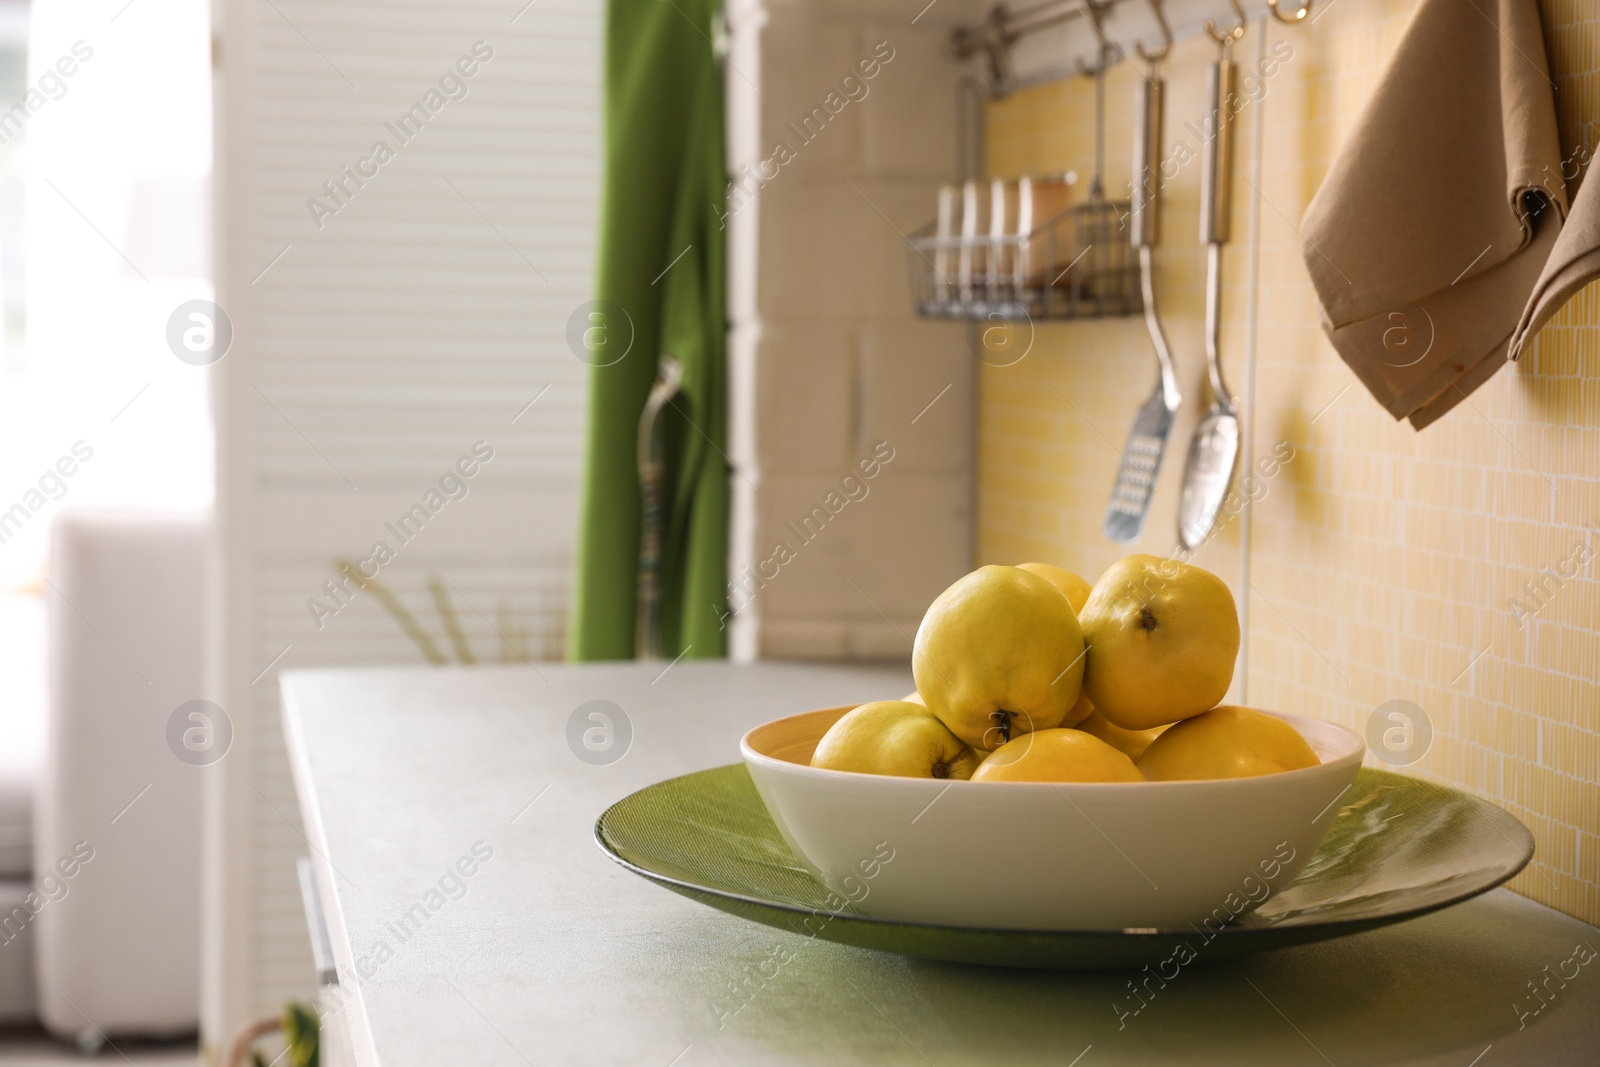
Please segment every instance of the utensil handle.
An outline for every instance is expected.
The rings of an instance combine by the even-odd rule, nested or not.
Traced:
[[[1153,248],[1159,241],[1159,164],[1163,134],[1164,102],[1164,80],[1157,78],[1141,79],[1136,91],[1136,127],[1132,170],[1133,180],[1130,219],[1131,241],[1134,248]]]
[[[1208,71],[1207,83],[1209,106],[1207,118],[1215,127],[1203,144],[1200,241],[1205,244],[1223,244],[1230,239],[1231,217],[1231,178],[1233,162],[1232,102],[1236,77],[1236,67],[1230,59],[1219,59]]]
[[[1151,340],[1157,356],[1161,386],[1168,409],[1175,412],[1181,403],[1181,392],[1178,384],[1175,365],[1164,332],[1157,309],[1153,278],[1152,252],[1149,246],[1141,246],[1138,250],[1138,260],[1144,315]]]
[[[1207,247],[1206,305],[1205,312],[1205,346],[1208,376],[1215,402],[1231,412],[1234,406],[1232,396],[1224,379],[1220,353],[1221,284],[1221,258],[1222,246],[1220,242],[1211,242]]]

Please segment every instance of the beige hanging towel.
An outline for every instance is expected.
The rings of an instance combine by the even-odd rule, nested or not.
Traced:
[[[1567,207],[1554,102],[1536,0],[1422,0],[1386,72],[1304,216],[1304,257],[1321,305],[1323,325],[1335,347],[1381,404],[1397,419],[1410,417],[1417,429],[1438,418],[1494,373],[1507,356],[1513,333],[1559,234]]]
[[[1517,359],[1533,336],[1573,296],[1590,282],[1600,277],[1600,176],[1586,175],[1573,202],[1570,216],[1560,235],[1529,300],[1510,343],[1510,358]]]

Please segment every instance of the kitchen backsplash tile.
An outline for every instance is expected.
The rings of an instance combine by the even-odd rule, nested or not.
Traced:
[[[1223,346],[1228,378],[1244,399],[1247,428],[1240,466],[1286,448],[1290,457],[1258,485],[1255,504],[1230,520],[1194,560],[1227,580],[1244,614],[1246,638],[1233,698],[1333,719],[1360,731],[1388,700],[1407,700],[1424,709],[1434,731],[1431,747],[1408,771],[1459,785],[1507,807],[1534,830],[1539,852],[1512,887],[1589,922],[1600,921],[1600,400],[1600,287],[1589,287],[1546,327],[1525,357],[1420,436],[1382,412],[1325,341],[1301,255],[1300,218],[1406,25],[1416,0],[1343,0],[1301,27],[1254,21],[1235,56],[1244,73],[1263,55],[1287,55],[1238,118],[1233,239],[1225,254]],[[1154,379],[1154,360],[1141,322],[1130,320],[1039,325],[1030,355],[1010,367],[980,367],[977,522],[979,563],[1048,559],[1092,577],[1129,550],[1104,539],[1099,528],[1129,422]],[[1182,374],[1185,397],[1140,552],[1171,552],[1183,448],[1204,401],[1202,345],[1204,258],[1198,239],[1199,164],[1177,146],[1194,150],[1209,40],[1179,44],[1168,65],[1167,156],[1173,162],[1157,268],[1158,297]],[[993,176],[1092,168],[1092,84],[1080,79],[1027,89],[988,106],[987,164]],[[1542,5],[1566,156],[1581,165],[1600,144],[1600,15],[1589,0],[1545,0]],[[1134,69],[1122,63],[1108,76],[1107,192],[1126,196]],[[1253,317],[1255,358],[1245,357]]]

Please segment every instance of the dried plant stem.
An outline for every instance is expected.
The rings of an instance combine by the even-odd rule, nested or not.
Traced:
[[[426,632],[424,632],[411,614],[395,596],[375,578],[365,579],[351,561],[341,559],[336,561],[336,568],[351,579],[362,590],[370,590],[406,634],[417,646],[426,660],[432,664],[445,665],[449,662]]]
[[[429,576],[429,587],[443,626],[460,662],[465,665],[476,664],[476,659],[451,603],[449,592],[444,582],[437,574]]]

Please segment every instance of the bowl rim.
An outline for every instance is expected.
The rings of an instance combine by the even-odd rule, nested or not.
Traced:
[[[1314,724],[1315,729],[1327,731],[1340,744],[1338,754],[1313,766],[1246,777],[1124,782],[1061,782],[973,781],[966,779],[943,779],[875,774],[815,767],[770,755],[754,747],[751,740],[758,732],[787,721],[826,712],[846,713],[862,705],[854,704],[796,712],[752,727],[740,739],[740,753],[745,763],[778,773],[816,777],[820,780],[855,781],[869,780],[882,783],[904,783],[900,785],[886,785],[882,788],[979,787],[988,790],[1033,791],[1070,789],[1075,792],[1094,792],[1129,789],[1175,791],[1200,787],[1248,789],[1266,787],[1251,783],[1280,783],[1362,764],[1366,753],[1366,740],[1350,728],[1324,719],[1261,708],[1251,708],[1286,722],[1310,741],[1300,723]]]

